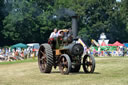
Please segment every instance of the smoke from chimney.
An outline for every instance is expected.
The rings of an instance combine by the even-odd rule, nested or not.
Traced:
[[[72,18],[72,28],[73,38],[76,39],[78,35],[78,25],[77,18],[78,18],[77,14],[73,11],[69,9],[65,8],[60,8],[62,9],[58,9],[55,16],[52,17],[54,18],[58,18],[59,19],[64,17],[65,16],[70,16],[68,17]],[[57,16],[56,17],[56,15],[57,15]]]
[[[57,19],[64,18],[66,16],[67,16],[71,17],[76,15],[77,14],[73,11],[69,9],[65,8],[60,8],[62,9],[58,9],[53,17],[54,19],[57,18]]]

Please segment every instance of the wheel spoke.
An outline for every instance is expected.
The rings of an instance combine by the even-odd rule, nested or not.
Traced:
[[[42,64],[42,69],[45,69],[46,65],[45,67],[45,64]]]
[[[87,66],[88,73],[89,72],[90,72],[92,68],[92,66],[91,65]]]
[[[68,62],[66,61],[62,63],[65,65],[63,66],[67,66],[68,64]]]
[[[40,65],[43,71],[44,69],[45,71],[47,61],[46,58],[46,53],[41,50],[40,52],[42,56],[40,58],[40,64],[42,65]]]

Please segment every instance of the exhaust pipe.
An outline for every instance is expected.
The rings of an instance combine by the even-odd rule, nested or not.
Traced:
[[[74,15],[76,16],[72,16],[72,27],[73,39],[76,39],[78,35],[78,25],[77,20],[78,16]]]

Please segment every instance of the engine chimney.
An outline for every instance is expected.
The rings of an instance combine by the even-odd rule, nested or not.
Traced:
[[[72,27],[73,39],[76,39],[78,35],[78,28],[77,17],[79,16],[72,16]]]

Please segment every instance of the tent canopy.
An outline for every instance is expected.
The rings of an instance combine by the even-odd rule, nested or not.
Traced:
[[[108,46],[113,46],[113,44],[108,44]]]
[[[124,44],[119,43],[121,42],[116,41],[113,45],[114,46],[124,46]]]
[[[14,48],[27,48],[27,45],[22,43],[19,43],[11,46],[12,50]]]
[[[128,47],[128,43],[124,43],[124,46],[127,47]]]
[[[105,42],[103,42],[102,41],[101,46],[107,46]]]

